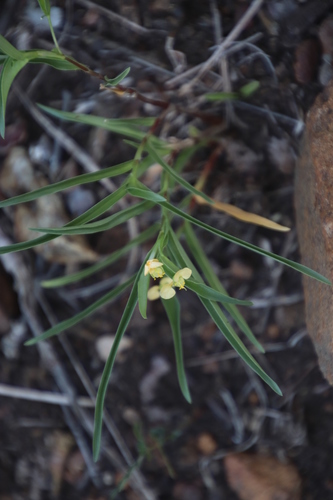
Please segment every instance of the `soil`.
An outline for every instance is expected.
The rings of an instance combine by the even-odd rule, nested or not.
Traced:
[[[0,500],[101,499],[238,499],[227,482],[222,458],[239,451],[270,455],[296,466],[302,481],[302,500],[333,499],[333,390],[321,375],[312,343],[306,333],[301,276],[294,271],[206,233],[196,231],[219,278],[232,297],[253,300],[254,306],[241,311],[266,351],[265,355],[254,353],[257,360],[282,389],[283,397],[276,395],[244,365],[189,291],[181,294],[183,346],[186,372],[193,401],[189,406],[179,390],[170,328],[159,301],[149,304],[147,321],[135,312],[127,333],[132,345],[118,355],[107,393],[106,407],[123,443],[104,428],[102,458],[95,466],[91,457],[91,427],[94,410],[62,405],[23,399],[34,390],[59,394],[70,390],[86,398],[89,382],[96,391],[105,364],[97,350],[99,338],[114,334],[127,300],[126,294],[49,343],[53,361],[37,348],[23,345],[37,327],[42,331],[84,309],[112,287],[112,278],[120,280],[130,265],[137,269],[148,247],[139,252],[133,265],[125,257],[99,274],[80,283],[53,290],[40,289],[39,282],[84,268],[87,251],[105,256],[128,242],[128,228],[121,226],[112,232],[100,233],[78,243],[77,255],[65,262],[54,252],[47,256],[31,250],[0,261],[0,384],[23,389],[21,396],[7,398],[0,386]],[[202,85],[186,91],[179,84],[172,92],[166,85],[177,69],[164,49],[167,35],[174,43],[176,62],[186,61],[186,70],[207,60],[218,41],[220,22],[226,37],[249,7],[249,1],[214,0],[203,2],[151,0],[101,0],[92,3],[120,16],[113,19],[86,1],[51,1],[60,20],[56,31],[62,48],[83,64],[112,79],[130,65],[131,71],[124,84],[151,98],[171,101],[186,109],[196,102],[198,111],[211,114],[222,128],[223,146],[219,151],[214,140],[196,154],[184,176],[193,184],[202,168],[211,160],[212,168],[205,190],[212,197],[269,218],[292,229],[288,234],[250,225],[203,206],[194,207],[193,215],[221,230],[295,261],[299,260],[293,208],[293,174],[306,113],[323,86],[321,72],[322,50],[318,34],[323,22],[333,10],[333,2],[268,0],[236,40],[254,39],[227,56],[227,68],[233,92],[256,79],[260,89],[243,101],[230,101],[227,105],[201,101],[202,93],[224,89],[218,70],[202,79]],[[0,199],[26,191],[15,177],[8,194],[7,173],[16,163],[14,152],[30,157],[36,177],[52,182],[86,172],[71,151],[31,116],[31,102],[108,117],[156,116],[157,108],[138,99],[99,92],[99,80],[81,72],[62,72],[32,64],[21,71],[7,101],[7,137],[0,141]],[[36,26],[40,15],[36,1],[6,0],[0,5],[0,30],[18,49],[53,48],[48,31]],[[52,123],[70,137],[103,168],[131,159],[134,151],[121,137],[89,127],[56,120]],[[108,194],[106,187],[98,183],[60,195],[65,217],[75,217]],[[212,124],[185,114],[169,116],[160,133],[185,140],[189,124],[206,131]],[[24,225],[23,214],[7,208],[0,213],[1,240],[16,241]],[[139,218],[139,231],[147,229],[159,216],[155,211]],[[126,466],[126,447],[135,462],[134,468]],[[185,193],[178,191],[173,202],[179,201]],[[147,179],[154,189],[154,177]],[[62,251],[71,256],[68,246]]]

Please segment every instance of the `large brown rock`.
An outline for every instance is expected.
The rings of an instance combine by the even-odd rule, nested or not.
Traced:
[[[295,192],[295,202],[297,226],[302,262],[333,281],[333,85],[331,84],[318,96],[307,117],[305,134],[303,140],[300,159],[296,169]],[[320,367],[327,380],[333,385],[333,292],[332,288],[308,277],[304,277],[304,283],[306,318],[308,331],[313,340],[318,355]]]
[[[247,453],[241,453],[227,456],[224,461],[227,479],[230,486],[237,494],[240,500],[300,500],[301,496],[301,480],[297,470],[292,464],[285,464],[271,456],[266,456],[254,455]]]

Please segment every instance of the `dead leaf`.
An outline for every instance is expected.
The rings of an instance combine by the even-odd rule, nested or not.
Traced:
[[[194,195],[195,200],[200,204],[208,205],[233,217],[244,222],[253,224],[279,231],[284,232],[290,231],[290,228],[281,225],[263,217],[243,210],[230,204],[220,202],[213,200],[213,204],[211,204],[207,201],[198,195]]]
[[[19,205],[9,209],[13,212],[14,226],[14,232],[17,240],[21,242],[31,240],[43,234],[28,230],[32,227],[60,227],[69,222],[69,218],[66,214],[61,196],[57,194],[53,194],[39,198],[32,202]],[[23,147],[15,147],[9,152],[0,175],[0,183],[3,193],[9,197],[34,190],[48,185],[47,178],[34,168],[26,151]],[[33,248],[46,260],[62,264],[68,264],[86,262],[94,262],[99,259],[99,255],[90,248],[85,238],[80,235],[66,237],[58,237],[47,244]]]

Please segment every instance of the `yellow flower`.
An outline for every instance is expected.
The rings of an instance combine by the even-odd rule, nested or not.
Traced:
[[[192,270],[188,268],[183,268],[175,273],[172,279],[168,277],[164,277],[160,282],[159,285],[151,287],[148,291],[148,295],[147,296],[149,300],[156,300],[161,297],[166,300],[172,298],[176,293],[173,287],[178,287],[180,290],[185,288],[185,279],[189,279],[192,274]]]
[[[165,273],[163,269],[163,264],[156,259],[151,259],[146,262],[144,270],[144,274],[145,276],[149,274],[154,280],[157,278],[161,278],[163,277]]]
[[[173,287],[173,280],[168,277],[164,277],[160,282],[160,294],[161,298],[165,299],[169,299],[173,297],[176,293]]]
[[[175,294],[176,293],[172,286],[173,286],[173,281],[170,277],[165,277],[160,281],[159,285],[151,287],[148,291],[148,295],[147,296],[150,301],[156,300],[159,298],[168,299],[172,298]]]
[[[177,286],[180,290],[185,288],[185,280],[190,278],[190,277],[192,274],[192,270],[189,268],[184,268],[176,272],[173,278],[173,286]]]
[[[153,301],[158,299],[159,297],[160,299],[160,286],[156,285],[158,286],[154,286],[149,289],[148,292],[147,296],[148,300]]]

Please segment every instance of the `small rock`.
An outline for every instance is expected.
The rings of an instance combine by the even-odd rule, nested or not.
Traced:
[[[254,406],[258,405],[259,401],[259,398],[257,393],[253,391],[252,390],[249,394],[248,398],[247,398],[250,405]]]
[[[194,485],[181,482],[177,482],[174,487],[173,490],[173,494],[172,498],[175,500],[201,500],[202,498],[201,492],[200,492],[199,488]]]
[[[211,434],[207,433],[201,433],[197,440],[197,446],[199,450],[203,455],[207,456],[211,455],[216,451],[218,446],[216,441]]]
[[[232,260],[231,264],[230,265],[230,272],[233,277],[237,279],[244,280],[250,280],[253,276],[253,268],[245,264],[239,260]]]
[[[289,142],[286,138],[280,138],[272,136],[269,141],[267,148],[270,160],[277,168],[281,172],[286,175],[294,173],[296,162],[297,157],[295,152]]]
[[[140,422],[140,415],[134,408],[128,407],[124,409],[122,413],[123,419],[131,426],[133,426]]]
[[[97,9],[92,8],[87,10],[81,21],[82,25],[89,28],[93,28],[97,26],[100,18],[99,11],[98,13]]]
[[[267,335],[270,339],[274,339],[275,340],[279,338],[280,334],[280,330],[279,326],[275,323],[271,324],[269,324],[267,328]]]
[[[292,464],[284,464],[273,457],[254,455],[243,453],[244,454],[232,455],[227,456],[224,461],[228,483],[232,490],[236,492],[241,500],[300,500],[301,496],[301,480],[297,470]]]
[[[43,134],[36,143],[31,144],[29,147],[29,156],[32,162],[39,165],[50,165],[50,160],[52,156],[52,151],[53,147],[50,138],[45,134]]]
[[[81,479],[86,468],[85,462],[82,454],[78,449],[70,454],[66,461],[64,475],[64,479],[69,483],[73,485],[77,484]]]
[[[115,336],[109,335],[105,335],[98,338],[96,342],[96,350],[98,355],[101,360],[105,362],[108,358],[111,349],[114,342]],[[133,343],[132,339],[128,337],[124,336],[121,340],[119,344],[118,350],[118,354],[132,347]]]
[[[240,141],[233,141],[229,140],[224,143],[228,159],[232,164],[237,171],[237,172],[247,174],[253,174],[257,173],[259,164],[262,159],[262,155],[257,153],[249,148],[245,144]]]
[[[69,210],[74,217],[76,217],[82,214],[89,209],[95,204],[95,199],[94,195],[92,191],[78,186],[68,192],[66,197]]]
[[[139,388],[141,395],[141,399],[144,404],[151,402],[154,398],[158,383],[160,378],[162,377],[170,371],[170,366],[167,360],[161,356],[157,356],[153,358],[152,363],[151,369],[142,379],[139,384]]]
[[[144,408],[145,417],[147,418],[149,422],[156,424],[163,425],[161,424],[166,424],[171,421],[170,420],[172,416],[172,412],[171,411],[167,411],[166,409],[159,406],[153,405],[146,405]]]
[[[295,203],[297,227],[302,263],[322,274],[332,281],[333,257],[333,246],[332,242],[333,230],[332,190],[333,182],[332,167],[333,145],[332,139],[333,135],[333,85],[331,82],[317,98],[307,117],[306,128],[301,150],[301,156],[296,168],[295,191]],[[332,287],[328,286],[308,277],[303,277],[305,300],[306,319],[308,331],[313,340],[318,357],[320,367],[328,381],[333,385],[333,355],[332,344],[333,328],[332,324],[333,310],[333,298]]]

